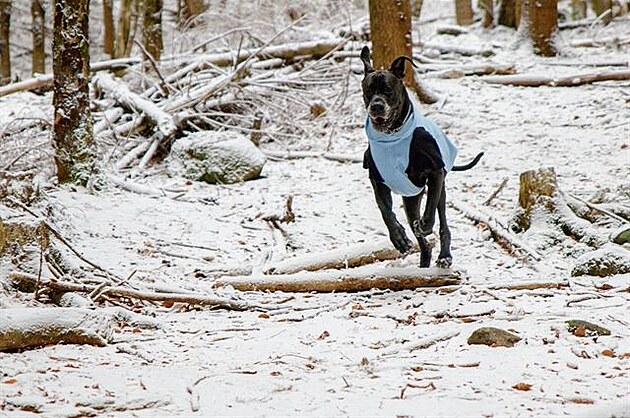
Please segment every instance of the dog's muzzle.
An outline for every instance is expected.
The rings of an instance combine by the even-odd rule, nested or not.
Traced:
[[[375,126],[382,125],[386,122],[389,117],[390,107],[383,99],[379,97],[375,97],[370,103],[368,107],[368,114],[372,122]]]

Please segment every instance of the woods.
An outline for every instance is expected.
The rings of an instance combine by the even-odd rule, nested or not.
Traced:
[[[0,0],[0,371],[0,415],[85,416],[252,416],[414,416],[421,410],[444,416],[625,416],[629,347],[630,201],[628,190],[628,3],[623,1],[427,1],[165,0]],[[374,198],[366,163],[364,68],[359,51],[369,46],[375,68],[388,69],[395,57],[408,56],[404,82],[419,100],[417,111],[442,129],[457,147],[456,167],[484,152],[475,168],[448,173],[443,200],[450,229],[453,266],[421,268],[417,245],[402,254],[393,245]],[[423,232],[430,248],[441,245],[438,225]],[[441,165],[423,144],[415,158]],[[391,205],[398,219],[405,219],[405,207],[396,196]],[[419,223],[401,226],[410,237]]]

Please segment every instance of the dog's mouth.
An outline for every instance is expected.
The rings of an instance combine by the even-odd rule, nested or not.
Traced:
[[[384,124],[386,121],[385,117],[377,116],[376,117],[372,117],[370,118],[372,122],[375,126],[379,126]]]

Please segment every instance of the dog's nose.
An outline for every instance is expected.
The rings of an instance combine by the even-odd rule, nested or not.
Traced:
[[[371,113],[377,114],[381,114],[384,113],[385,109],[385,107],[383,103],[379,102],[374,102],[370,105],[370,109]]]

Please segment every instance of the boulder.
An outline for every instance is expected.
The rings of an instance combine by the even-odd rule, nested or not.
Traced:
[[[203,131],[193,133],[178,139],[172,145],[171,152],[167,160],[167,170],[171,176],[182,176],[191,180],[225,184],[249,180],[259,176],[266,161],[265,155],[245,136],[237,132],[219,131]]]
[[[594,251],[586,253],[579,257],[576,261],[576,263],[571,272],[571,276],[579,276],[586,275],[604,277],[619,274],[630,273],[630,252],[624,248],[615,244],[609,243]]]
[[[486,345],[494,347],[498,346],[513,347],[521,338],[507,331],[492,327],[483,327],[474,331],[466,342],[470,345],[477,344]]]

